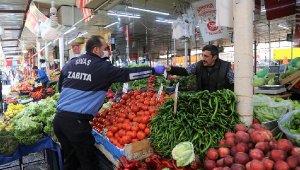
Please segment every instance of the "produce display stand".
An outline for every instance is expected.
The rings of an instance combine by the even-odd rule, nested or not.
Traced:
[[[32,98],[28,98],[30,99],[20,100],[17,102],[20,104],[26,104],[34,101],[34,99]]]
[[[95,147],[100,150],[109,161],[113,164],[115,170],[119,165],[119,160],[114,158],[112,154],[108,151],[107,150],[102,144],[95,144]]]
[[[52,79],[54,80],[50,80],[49,83],[50,86],[56,84],[58,81],[58,79]]]
[[[145,139],[134,143],[126,144],[124,149],[120,149],[114,145],[105,137],[94,130],[93,129],[92,133],[95,138],[97,146],[100,148],[101,144],[105,149],[112,157],[110,160],[112,160],[112,163],[116,164],[119,163],[114,160],[118,160],[121,156],[127,156],[125,157],[129,160],[139,160],[144,159],[151,155],[153,152],[153,150],[151,146],[150,145],[149,139]],[[99,145],[100,143],[100,147]]]
[[[56,143],[49,137],[44,137],[38,141],[34,144],[30,145],[19,145],[18,149],[17,150],[12,156],[8,156],[0,155],[0,165],[4,166],[8,163],[16,160],[19,159],[19,168],[23,170],[26,165],[23,162],[23,161],[22,157],[27,155],[31,153],[34,153],[46,150],[47,154],[47,155],[56,155],[54,159],[53,156],[51,156],[47,159],[52,160],[47,162],[52,164],[50,164],[51,169],[60,170],[62,170],[62,157],[61,153],[60,146]],[[59,164],[57,165],[56,165],[52,162],[56,162]],[[5,167],[5,169],[10,168],[12,167]],[[28,163],[32,163],[34,162],[30,162]]]

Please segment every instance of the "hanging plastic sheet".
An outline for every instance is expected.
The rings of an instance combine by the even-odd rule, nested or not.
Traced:
[[[217,26],[216,23],[216,4],[215,0],[204,0],[206,1],[201,1],[193,3],[192,5],[196,13],[196,17],[198,17],[199,21],[200,30],[203,38],[203,41],[206,42],[223,38],[229,38],[229,34],[227,28],[225,27]]]
[[[38,8],[35,5],[33,1],[30,5],[30,7],[27,13],[27,18],[25,24],[26,27],[34,34],[38,37],[41,36],[42,39],[47,40],[53,40],[57,38],[63,32],[65,28],[63,25],[57,24],[53,27],[53,24],[51,24],[51,19],[47,18],[44,14],[40,12]]]

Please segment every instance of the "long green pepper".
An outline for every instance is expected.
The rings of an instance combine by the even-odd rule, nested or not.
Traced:
[[[219,140],[223,137],[225,132],[232,130],[235,124],[239,123],[239,119],[238,115],[235,111],[235,107],[237,102],[237,98],[233,92],[229,90],[221,90],[216,92],[210,93],[207,91],[203,91],[195,93],[179,93],[177,113],[175,115],[173,111],[174,100],[172,99],[166,101],[157,114],[151,121],[151,127],[150,140],[157,152],[167,157],[171,157],[171,151],[179,142],[189,141],[193,143],[195,152],[202,158],[210,147],[216,147]]]

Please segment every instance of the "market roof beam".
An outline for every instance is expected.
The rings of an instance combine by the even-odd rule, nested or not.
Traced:
[[[9,48],[16,47],[20,47],[18,46],[12,45],[14,46],[6,46],[1,48]]]
[[[23,31],[25,24],[27,16],[26,13],[28,12],[30,5],[32,1],[33,0],[27,0],[26,3],[26,8],[24,12],[25,12],[25,14],[23,18],[23,21],[20,32],[19,33],[18,39],[22,38],[21,37],[21,35]],[[19,45],[19,42],[18,43]]]
[[[21,30],[21,28],[5,28],[4,30],[12,31],[13,30]]]
[[[17,41],[19,39],[2,39],[2,42],[7,41]]]
[[[25,13],[25,10],[0,10],[0,13]]]

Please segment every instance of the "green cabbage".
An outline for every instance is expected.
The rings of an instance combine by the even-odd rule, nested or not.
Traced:
[[[256,87],[262,86],[265,85],[265,79],[264,78],[260,78],[256,76],[254,76],[253,79],[253,86]]]
[[[271,78],[268,82],[268,85],[275,85],[275,81],[273,77],[272,80]]]
[[[194,148],[192,143],[190,142],[181,142],[173,148],[172,152],[172,156],[175,161],[176,159],[176,165],[179,166],[186,166],[193,162],[195,159]]]

